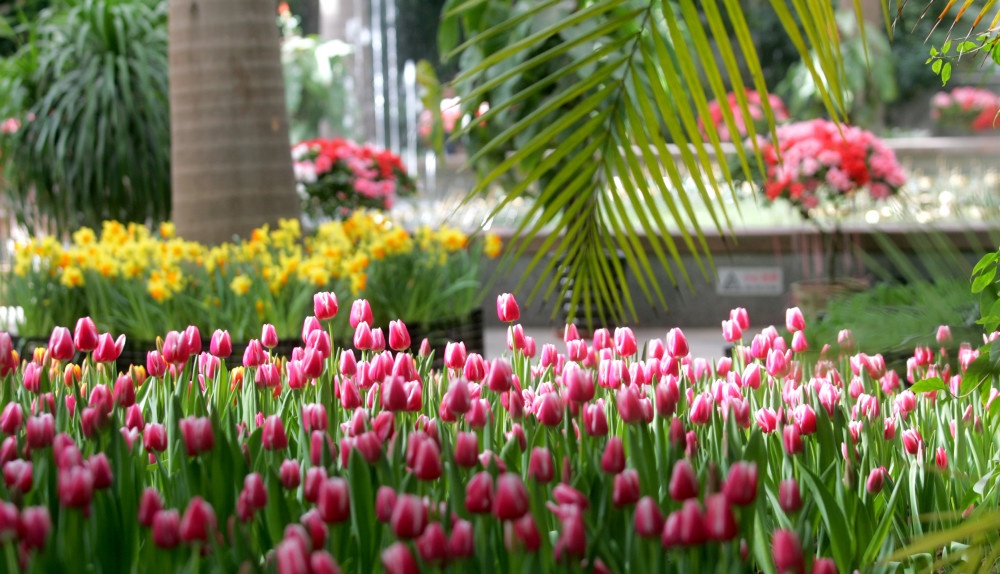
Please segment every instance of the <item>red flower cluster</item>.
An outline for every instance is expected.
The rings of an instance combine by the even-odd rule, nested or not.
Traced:
[[[391,208],[397,195],[408,195],[415,192],[415,183],[407,173],[399,157],[392,152],[340,138],[326,139],[321,138],[300,142],[291,148],[296,178],[303,201],[303,210],[312,217],[325,217],[344,218],[355,210],[361,208],[384,210]]]
[[[805,212],[819,206],[823,199],[836,202],[853,196],[861,190],[867,190],[873,199],[880,200],[895,194],[906,181],[905,173],[897,161],[894,152],[872,133],[856,127],[844,125],[838,126],[829,120],[818,119],[796,123],[777,128],[777,144],[765,141],[762,152],[766,165],[764,190],[768,199],[784,198]]]

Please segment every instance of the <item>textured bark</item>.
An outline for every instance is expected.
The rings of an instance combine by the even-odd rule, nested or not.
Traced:
[[[169,46],[173,207],[173,216],[179,236],[212,244],[230,240],[236,235],[246,237],[252,229],[268,222],[273,225],[281,218],[298,218],[299,208],[291,162],[278,31],[275,22],[274,0],[169,0]]]

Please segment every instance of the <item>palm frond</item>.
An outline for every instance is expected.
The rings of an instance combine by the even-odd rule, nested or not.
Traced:
[[[443,26],[462,29],[442,51],[459,57],[463,71],[452,83],[470,112],[487,100],[491,109],[457,134],[472,141],[469,161],[481,176],[467,199],[488,193],[499,184],[505,188],[494,215],[520,198],[534,199],[514,237],[506,263],[533,252],[522,282],[535,281],[530,297],[541,295],[547,300],[574,285],[569,307],[619,320],[637,317],[629,289],[619,287],[625,274],[652,304],[667,307],[659,277],[665,274],[675,283],[692,284],[692,271],[708,278],[714,271],[706,233],[730,234],[732,227],[724,196],[735,193],[732,175],[723,161],[722,138],[708,119],[708,104],[734,90],[738,96],[738,110],[723,109],[723,120],[730,133],[739,133],[736,111],[749,116],[740,60],[750,68],[751,85],[764,94],[767,88],[739,0],[604,0],[578,3],[505,1],[487,3],[452,0],[445,5]],[[771,0],[796,47],[807,59],[830,115],[840,118],[843,109],[839,47],[832,9],[809,11],[806,0]],[[744,169],[761,158],[737,148],[738,158]],[[684,188],[689,173],[694,189]],[[698,213],[707,212],[708,229]],[[689,253],[694,267],[683,263]],[[721,169],[721,182],[712,174]]]

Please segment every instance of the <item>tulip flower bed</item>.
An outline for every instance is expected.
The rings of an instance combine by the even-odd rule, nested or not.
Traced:
[[[91,564],[95,571],[385,572],[820,572],[944,568],[962,554],[943,539],[924,555],[899,552],[922,534],[974,520],[978,506],[993,499],[993,462],[999,454],[994,413],[996,390],[968,393],[971,383],[928,347],[917,349],[904,376],[886,370],[882,359],[853,353],[847,331],[814,365],[800,362],[808,346],[800,312],[788,313],[789,344],[770,326],[751,336],[746,312],[738,308],[724,323],[725,336],[738,344],[734,360],[692,358],[679,328],[641,346],[629,329],[600,330],[588,341],[567,326],[564,350],[545,344],[536,354],[512,295],[498,297],[498,314],[508,325],[509,355],[488,360],[455,342],[445,350],[443,370],[430,369],[431,356],[412,351],[406,326],[394,320],[385,336],[369,327],[372,311],[362,299],[352,304],[353,348],[333,348],[329,329],[338,307],[332,294],[321,293],[301,332],[304,343],[287,358],[270,356],[277,337],[268,326],[243,355],[243,368],[225,369],[232,342],[219,330],[204,351],[196,328],[166,333],[144,364],[121,374],[109,370],[123,341],[98,333],[90,319],[53,330],[49,345],[22,359],[11,349],[9,335],[0,332],[0,456],[4,479],[0,487],[0,559],[8,571],[69,572]],[[977,351],[965,345],[956,358],[970,380]],[[82,351],[82,365],[68,362]]]

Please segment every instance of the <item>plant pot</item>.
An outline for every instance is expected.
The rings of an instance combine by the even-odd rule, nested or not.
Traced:
[[[799,281],[791,284],[793,304],[801,309],[806,317],[813,318],[821,316],[825,311],[830,300],[853,293],[857,293],[866,290],[869,286],[868,282],[860,279],[852,278],[842,278],[832,280],[824,279]]]

